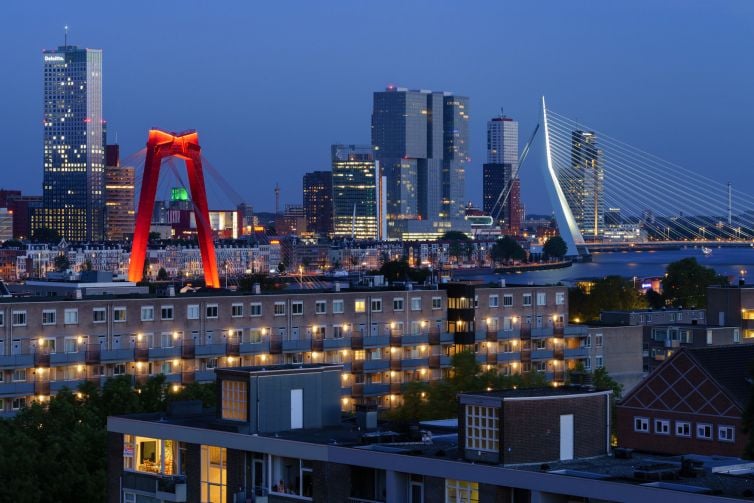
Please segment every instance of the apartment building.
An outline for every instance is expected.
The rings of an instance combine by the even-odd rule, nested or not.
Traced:
[[[28,285],[24,297],[0,298],[0,396],[4,413],[12,413],[32,399],[44,400],[64,387],[73,389],[86,380],[99,383],[109,377],[127,373],[139,384],[152,375],[163,374],[172,385],[213,381],[215,368],[275,364],[342,363],[341,403],[344,410],[352,410],[357,403],[388,407],[399,404],[402,385],[411,381],[440,379],[447,373],[454,353],[467,348],[476,352],[479,364],[506,374],[537,371],[556,383],[564,381],[566,370],[585,358],[586,328],[567,325],[567,289],[561,286],[494,286],[465,283],[440,285],[429,289],[393,288],[309,290],[290,290],[267,293],[239,293],[209,290],[181,293],[167,287],[161,295],[138,293],[133,283],[87,283],[43,282]]]
[[[341,418],[337,401],[338,377],[345,367],[338,365],[275,366],[217,369],[218,404],[215,410],[202,410],[200,402],[175,402],[166,413],[108,417],[107,458],[107,501],[113,503],[143,501],[200,503],[324,501],[336,503],[375,502],[474,502],[657,501],[695,503],[723,502],[750,494],[752,462],[734,458],[689,456],[685,459],[635,454],[609,455],[609,393],[579,386],[460,394],[457,418],[417,423],[413,432],[402,434],[379,426],[369,410],[358,410],[355,418]]]

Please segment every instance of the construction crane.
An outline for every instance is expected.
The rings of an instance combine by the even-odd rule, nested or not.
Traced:
[[[532,146],[540,126],[537,124],[520,154],[516,169],[511,175],[511,183],[509,183],[504,187],[490,211],[490,215],[494,218],[504,207],[509,197],[514,180],[518,179],[519,172],[521,167],[525,161]]]

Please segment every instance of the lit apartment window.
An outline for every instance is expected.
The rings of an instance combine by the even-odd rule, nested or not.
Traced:
[[[344,301],[341,299],[337,299],[332,301],[332,310],[334,314],[340,314],[344,313]]]
[[[285,302],[275,302],[274,305],[274,316],[284,316],[286,313],[286,306]]]
[[[174,318],[174,309],[172,305],[168,306],[161,306],[161,319],[164,320],[173,320]]]
[[[442,309],[442,297],[432,297],[432,308],[433,310],[437,310]]]
[[[126,312],[126,307],[114,307],[113,310],[113,322],[120,322],[118,323],[126,322],[126,316],[127,310]]]
[[[235,318],[239,317],[243,317],[243,312],[244,308],[243,304],[232,304],[231,309],[231,316]]]
[[[214,319],[218,318],[218,305],[216,304],[208,304],[206,307],[206,318],[210,319]]]
[[[670,421],[662,419],[655,419],[654,429],[656,434],[666,435],[670,435]]]
[[[396,311],[404,311],[404,299],[402,298],[394,298],[393,301],[393,310]]]
[[[691,423],[684,421],[675,421],[675,435],[681,437],[691,437]]]
[[[565,303],[565,292],[556,292],[555,295],[555,304],[558,305],[564,305]]]
[[[226,501],[227,497],[227,452],[225,448],[203,445],[201,447],[200,492],[201,490],[199,501]]]
[[[21,311],[12,311],[12,326],[26,326],[27,320],[27,315],[25,310]]]
[[[199,315],[200,311],[199,309],[199,305],[196,304],[192,304],[187,306],[187,319],[191,320],[195,320],[199,319]]]
[[[315,314],[326,314],[327,310],[327,302],[324,300],[318,300],[316,301],[315,302]]]
[[[303,313],[304,309],[304,305],[303,301],[295,301],[291,302],[291,314],[299,316],[304,314]]]
[[[154,319],[154,306],[142,306],[141,309],[141,321],[153,321]]]
[[[728,425],[719,425],[718,428],[718,440],[726,442],[735,442],[735,427]]]
[[[532,294],[530,293],[524,293],[522,297],[522,305],[526,307],[528,307],[532,305]]]
[[[707,423],[697,423],[696,428],[696,437],[699,439],[712,440],[712,425]]]
[[[478,483],[450,479],[446,479],[446,492],[445,503],[479,503],[479,496]]]
[[[56,323],[56,311],[54,310],[43,310],[42,315],[42,324],[45,325],[55,325]]]
[[[247,421],[247,382],[230,380],[224,379],[222,382],[221,388],[222,392],[222,410],[221,415],[223,419],[242,421]]]
[[[382,310],[382,299],[372,299],[371,302],[371,312],[381,312]]]
[[[466,405],[465,410],[465,426],[466,430],[465,443],[466,449],[479,450],[489,452],[499,452],[498,408],[473,405]]]
[[[489,307],[491,308],[495,308],[499,307],[499,296],[497,295],[490,295],[489,298]]]
[[[251,303],[250,306],[250,316],[255,317],[257,317],[262,316],[262,304],[260,303]]]
[[[366,308],[366,301],[363,299],[356,299],[354,302],[354,312],[357,313],[364,313]]]
[[[645,417],[634,417],[634,431],[638,432],[647,433],[649,432],[649,419]]]
[[[107,321],[106,312],[106,308],[93,308],[93,323],[104,323]]]
[[[422,308],[422,301],[421,297],[415,297],[411,298],[411,310],[414,311],[420,311]]]

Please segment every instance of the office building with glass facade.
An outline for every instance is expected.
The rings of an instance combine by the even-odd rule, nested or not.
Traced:
[[[356,239],[384,239],[386,231],[384,211],[385,207],[384,182],[380,172],[379,164],[375,159],[373,148],[368,145],[333,145],[331,151],[332,155],[333,221],[333,236],[338,237],[352,237]]]

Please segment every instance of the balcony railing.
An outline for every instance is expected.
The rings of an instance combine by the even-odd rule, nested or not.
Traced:
[[[362,383],[354,383],[352,386],[352,396],[355,398],[359,398],[363,397],[364,391],[364,384]]]
[[[277,355],[282,354],[282,337],[279,335],[270,335],[270,355]]]
[[[486,341],[491,342],[497,342],[498,338],[498,332],[499,331],[495,330],[488,329],[486,333]]]
[[[351,349],[354,350],[360,350],[364,349],[364,340],[363,336],[359,333],[354,333],[351,338],[350,340],[351,344]]]
[[[364,360],[353,360],[351,363],[351,369],[353,373],[363,373],[364,369]]]
[[[185,385],[188,384],[194,383],[196,380],[194,371],[185,371],[181,373],[181,384]]]
[[[41,379],[34,382],[34,395],[50,395],[50,381],[45,379]]]
[[[428,343],[431,345],[437,345],[441,344],[441,334],[439,329],[435,327],[434,327],[429,330],[428,339]]]
[[[324,342],[322,338],[320,337],[314,337],[311,341],[311,347],[312,351],[318,352],[322,352],[324,349]]]
[[[391,382],[390,385],[389,390],[391,394],[400,394],[402,389],[402,387],[401,383],[397,382]]]
[[[240,341],[236,337],[227,339],[226,346],[226,356],[240,357]]]
[[[440,355],[431,355],[428,360],[428,365],[430,369],[437,369],[441,368],[441,359]]]
[[[394,334],[391,332],[389,339],[389,343],[390,347],[401,347],[402,345],[402,341],[401,334],[398,333]]]
[[[134,360],[138,362],[149,362],[149,349],[148,344],[144,341],[136,341],[134,348]]]
[[[49,350],[45,348],[37,348],[34,352],[34,366],[38,368],[49,368],[51,359]]]
[[[399,357],[395,359],[391,359],[390,364],[390,370],[395,371],[400,371],[402,368],[402,361]]]
[[[195,359],[196,353],[194,340],[192,339],[182,341],[181,352],[181,359]]]
[[[95,343],[93,344],[87,344],[85,355],[85,364],[99,364],[101,360],[101,348],[99,343]]]

